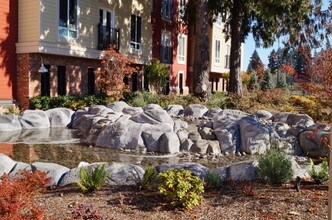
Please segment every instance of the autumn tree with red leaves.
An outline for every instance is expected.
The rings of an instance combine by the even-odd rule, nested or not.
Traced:
[[[128,91],[129,89],[128,85],[125,84],[124,79],[126,77],[130,78],[130,76],[138,69],[133,66],[133,59],[115,49],[114,47],[110,47],[109,49],[104,51],[102,58],[102,67],[96,70],[95,72],[98,77],[98,85],[102,93],[106,94],[106,95],[115,100],[120,100],[122,97],[124,92]]]
[[[332,101],[331,103],[332,95],[332,48],[323,50],[313,58],[306,72],[308,73],[309,79],[307,82],[302,83],[302,88],[306,91],[313,95],[318,99],[324,102],[330,107],[332,107]]]

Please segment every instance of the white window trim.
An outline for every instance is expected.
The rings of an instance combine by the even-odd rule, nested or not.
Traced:
[[[213,60],[216,65],[221,65],[221,46],[222,48],[221,44],[221,40],[217,38],[215,38],[214,41],[214,47],[213,54],[214,52]],[[219,55],[217,58],[217,41],[219,41]]]
[[[102,25],[105,26],[106,26],[107,20],[107,12],[110,12],[111,14],[111,28],[115,28],[116,27],[115,20],[115,10],[113,9],[102,7],[99,8],[102,10],[103,10],[103,21]],[[98,20],[99,22],[99,19]]]
[[[69,40],[71,43],[75,43],[76,42],[75,40],[79,38],[79,27],[80,21],[79,17],[80,11],[80,0],[77,0],[77,18],[76,22],[77,28],[76,33],[77,31],[76,37],[66,36],[59,35],[60,28],[61,29],[68,29],[69,31],[69,28],[64,28],[59,26],[59,18],[60,20],[59,14],[60,6],[60,2],[61,1],[57,0],[57,8],[56,12],[57,16],[56,15],[57,21],[57,34],[60,41],[64,42]]]
[[[178,37],[178,41],[177,56],[177,60],[178,64],[186,64],[186,58],[187,46],[186,44],[187,40],[187,36],[183,34],[180,34]],[[184,39],[184,46],[183,44],[184,50],[184,55],[182,56],[180,56],[180,37],[183,37]],[[183,60],[179,59],[182,57],[183,57]]]

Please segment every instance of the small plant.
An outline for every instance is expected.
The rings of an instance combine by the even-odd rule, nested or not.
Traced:
[[[183,169],[178,170],[170,169],[165,171],[158,174],[158,176],[160,183],[158,187],[160,193],[162,193],[170,203],[171,205],[176,206],[180,206],[185,208],[190,209],[194,206],[198,205],[202,199],[202,195],[204,191],[204,182],[199,177],[192,175],[191,171]]]
[[[92,205],[79,204],[74,207],[74,208],[71,212],[71,217],[74,219],[80,219],[84,220],[95,219],[103,219],[103,216],[101,212],[97,210],[93,209]]]
[[[140,188],[143,189],[151,189],[156,182],[157,178],[157,173],[154,167],[147,167],[143,176],[142,180],[140,182]]]
[[[92,168],[89,170],[82,166],[80,169],[80,179],[76,181],[77,185],[80,187],[83,192],[91,192],[95,190],[97,190],[101,188],[107,176],[107,174],[105,171],[105,164],[102,164],[94,169]]]
[[[22,171],[12,179],[10,178],[8,174],[4,174],[0,179],[0,219],[6,220],[13,219],[45,219],[45,215],[43,210],[35,205],[33,201],[33,197],[40,191],[45,189],[46,184],[49,183],[50,179],[46,177],[46,173],[40,171],[30,172],[26,171]]]
[[[258,171],[258,173],[263,182],[270,184],[281,184],[291,179],[293,175],[292,163],[291,162],[282,151],[281,151],[274,146],[268,150],[266,154],[262,156],[259,160]]]
[[[310,159],[310,168],[309,173],[311,177],[315,180],[315,182],[319,184],[324,183],[329,179],[328,167],[328,163],[326,158],[325,157],[320,166],[320,170],[318,172],[316,169],[314,163],[312,159]]]
[[[220,177],[218,173],[210,172],[208,172],[205,176],[205,178],[204,179],[208,188],[217,188],[221,186],[221,182],[222,182]]]

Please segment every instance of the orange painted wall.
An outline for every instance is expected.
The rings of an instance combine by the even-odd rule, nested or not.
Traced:
[[[7,1],[1,1],[0,6],[0,99],[11,99],[15,98],[16,82],[17,63],[16,62],[16,49],[15,44],[18,38],[18,0],[9,0]]]

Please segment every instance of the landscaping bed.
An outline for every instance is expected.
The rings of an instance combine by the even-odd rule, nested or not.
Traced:
[[[316,184],[311,181],[302,181],[300,191],[296,190],[293,182],[279,186],[272,186],[264,184],[259,181],[252,182],[231,182],[225,183],[219,188],[206,190],[202,203],[190,210],[178,208],[174,208],[165,201],[162,195],[155,191],[139,191],[137,187],[133,186],[113,186],[105,187],[98,191],[88,194],[83,194],[81,190],[75,185],[58,188],[50,189],[36,197],[35,203],[43,208],[47,216],[57,219],[62,219],[69,218],[73,216],[72,212],[76,209],[76,213],[83,210],[78,208],[80,203],[87,207],[92,204],[92,210],[95,210],[103,216],[103,219],[117,219],[121,220],[128,219],[327,219],[328,207],[328,184]]]

